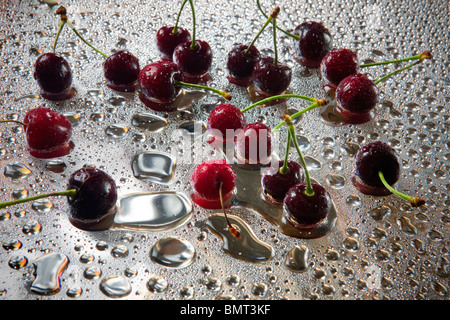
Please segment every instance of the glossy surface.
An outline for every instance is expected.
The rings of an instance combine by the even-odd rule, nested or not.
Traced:
[[[254,84],[257,90],[262,94],[268,96],[280,94],[287,90],[291,82],[292,76],[292,69],[287,65],[281,62],[275,63],[274,57],[261,57],[255,65],[253,71],[252,75]]]
[[[107,58],[104,63],[104,75],[107,81],[107,85],[114,90],[126,92],[131,92],[135,91],[135,89],[139,75],[140,70],[139,59],[134,55],[130,52],[125,50],[120,50]]]

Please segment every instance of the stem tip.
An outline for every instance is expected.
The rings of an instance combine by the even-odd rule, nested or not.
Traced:
[[[414,207],[419,207],[425,204],[426,202],[425,200],[419,197],[411,197],[410,202],[410,204]]]
[[[420,60],[430,59],[434,58],[433,57],[430,51],[424,51],[420,56]]]
[[[272,13],[271,12],[270,18],[276,18],[280,11],[280,7],[278,6],[275,8],[274,9]]]

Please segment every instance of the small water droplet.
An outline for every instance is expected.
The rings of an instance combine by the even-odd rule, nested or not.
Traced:
[[[168,283],[166,279],[162,278],[163,277],[154,276],[149,279],[147,283],[147,289],[151,292],[156,293],[160,293],[164,292],[167,288],[168,287]]]
[[[111,138],[118,140],[123,139],[128,135],[129,129],[129,128],[123,125],[115,124],[108,126],[105,130],[106,135]]]
[[[326,179],[327,184],[334,189],[341,189],[345,186],[346,182],[346,178],[340,175],[336,174],[329,173],[331,174],[327,174]]]
[[[159,116],[148,113],[141,113],[139,114],[135,114],[132,118],[132,125],[137,128],[141,130],[154,133],[159,132],[166,128],[168,124],[167,120]]]
[[[46,163],[45,168],[47,170],[54,173],[61,173],[65,170],[67,166],[65,162],[59,159],[54,159],[56,160],[51,160]]]
[[[103,279],[100,284],[100,290],[107,296],[111,298],[119,298],[124,297],[130,294],[132,289],[130,284],[127,279],[121,276],[110,276]]]

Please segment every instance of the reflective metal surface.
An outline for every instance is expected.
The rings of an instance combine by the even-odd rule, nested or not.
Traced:
[[[68,202],[63,198],[52,198],[0,210],[0,299],[221,299],[448,299],[450,263],[449,248],[450,205],[449,188],[450,142],[449,138],[450,62],[449,1],[262,1],[261,6],[269,13],[277,4],[282,8],[277,20],[281,28],[292,29],[305,19],[322,21],[333,34],[334,48],[345,47],[355,50],[362,62],[396,59],[430,50],[435,58],[379,84],[381,95],[372,121],[361,125],[331,126],[322,120],[318,109],[303,115],[295,126],[313,178],[328,189],[336,207],[337,220],[330,232],[314,240],[287,236],[264,215],[246,206],[230,207],[228,212],[246,223],[255,237],[273,250],[273,257],[252,263],[224,250],[224,239],[207,226],[208,217],[221,210],[207,210],[194,205],[192,216],[183,223],[161,230],[120,228],[97,232],[88,232],[77,229],[68,222]],[[94,165],[108,172],[116,181],[120,196],[143,192],[179,192],[190,195],[189,178],[195,166],[205,159],[222,157],[206,143],[204,129],[197,135],[184,130],[196,123],[205,124],[209,111],[222,100],[213,94],[196,94],[187,109],[172,114],[148,110],[134,94],[121,94],[106,87],[102,71],[103,57],[82,43],[69,28],[64,28],[56,50],[68,60],[74,72],[75,98],[57,104],[41,98],[33,74],[34,63],[39,54],[50,51],[59,22],[54,13],[60,4],[64,5],[73,24],[86,38],[107,53],[126,48],[140,58],[141,67],[160,58],[155,45],[155,33],[162,25],[174,25],[181,1],[28,1],[10,0],[0,4],[0,92],[1,118],[22,120],[28,110],[40,106],[51,108],[67,115],[74,125],[74,152],[54,160],[36,159],[28,154],[22,127],[16,124],[0,124],[1,201],[65,189],[69,175],[84,165]],[[265,21],[253,1],[211,1],[197,0],[196,4],[197,38],[210,42],[214,55],[210,84],[233,94],[232,103],[243,109],[251,103],[247,90],[228,83],[225,61],[227,53],[238,43],[249,43]],[[353,156],[360,146],[375,140],[387,141],[398,153],[401,160],[401,177],[397,187],[402,191],[422,196],[428,202],[422,208],[414,208],[395,197],[373,197],[360,194],[352,184]],[[290,92],[324,98],[319,71],[302,68],[293,58],[292,39],[278,31],[279,58],[294,68]],[[133,158],[145,152],[161,152],[176,158],[175,169],[164,182],[140,178],[133,173]],[[170,237],[181,239],[189,249],[189,263],[179,268],[169,268],[152,260],[152,248]],[[249,122],[263,121],[272,128],[286,109],[300,110],[308,105],[300,100],[290,99],[278,105],[252,109],[246,114]],[[256,44],[264,54],[273,54],[272,34],[269,26]],[[395,69],[389,65],[366,70],[374,80]],[[192,28],[191,9],[187,5],[180,19],[182,27]],[[151,113],[152,123],[147,125],[135,117]],[[283,132],[278,138],[283,151],[285,136]],[[49,275],[44,269],[55,260]]]

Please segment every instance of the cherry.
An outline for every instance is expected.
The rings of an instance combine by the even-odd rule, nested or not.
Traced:
[[[344,48],[340,48],[330,52],[322,59],[320,66],[321,75],[324,80],[326,84],[331,85],[337,86],[342,80],[348,76],[353,75],[359,72],[360,68],[358,59],[357,54],[353,51],[349,49]]]
[[[193,189],[192,200],[201,207],[208,209],[221,209],[223,202],[224,202],[231,198],[235,190],[235,181],[237,176],[231,166],[222,159],[221,160],[211,159],[212,160],[207,160],[196,166],[191,177],[190,182]]]
[[[296,27],[293,33],[296,37],[294,45],[295,59],[303,66],[309,68],[318,68],[323,58],[330,52],[332,45],[332,38],[328,29],[321,23],[313,21],[309,21],[303,23]]]
[[[67,196],[70,209],[69,221],[76,227],[83,230],[94,231],[107,230],[112,224],[114,219],[117,197],[117,192],[115,182],[108,174],[101,170],[91,167],[84,167],[74,172],[69,179],[68,190],[38,195],[26,198],[18,199],[6,202],[0,203],[0,208],[4,208],[13,205],[36,200],[53,196]]]
[[[393,193],[408,201],[414,206],[424,205],[425,201],[418,197],[413,197],[400,193],[391,186],[399,180],[400,174],[400,165],[395,150],[384,142],[376,141],[368,144],[360,148],[358,152],[355,156],[354,173],[353,183],[359,192],[369,195],[380,196],[385,196]]]
[[[153,110],[160,111],[175,111],[175,109],[171,107],[171,104],[175,99],[179,93],[182,87],[191,87],[198,88],[214,92],[222,96],[227,100],[231,100],[231,95],[223,91],[213,88],[200,85],[183,82],[184,76],[177,64],[168,60],[160,60],[146,65],[140,72],[138,82],[140,90],[139,95],[140,100],[148,107]]]
[[[270,161],[272,153],[272,132],[268,126],[259,122],[255,122],[246,125],[243,129],[239,131],[235,137],[235,155],[239,163],[252,166],[253,165],[257,165],[266,164]]]
[[[36,61],[35,66],[34,76],[40,88],[42,97],[48,100],[54,100],[54,101],[70,99],[77,93],[72,86],[72,80],[73,78],[70,66],[66,59],[61,56],[54,53],[46,53],[39,56]]]
[[[183,42],[176,46],[173,53],[173,60],[179,67],[185,76],[185,80],[190,83],[198,83],[206,81],[211,65],[212,65],[213,55],[211,48],[206,41],[196,39],[196,29],[195,8],[192,0],[189,1],[192,11],[193,29],[192,36],[192,40]]]
[[[241,111],[239,108],[234,105],[227,103],[222,103],[215,107],[211,112],[207,120],[207,126],[208,130],[212,133],[213,140],[217,140],[224,143],[229,142],[234,142],[234,138],[236,133],[238,129],[243,129],[246,124],[247,124],[245,115]]]
[[[175,26],[171,27],[167,26],[164,26],[159,29],[156,34],[156,46],[159,51],[164,59],[172,60],[174,50],[177,45],[183,42],[191,40],[191,36],[190,32],[186,29],[178,27],[180,16],[183,9],[188,0],[184,0],[182,4],[178,13],[176,21]]]
[[[309,174],[306,163],[299,147],[292,119],[289,115],[282,116],[288,128],[288,145],[290,139],[292,139],[305,173],[305,182],[297,184],[291,187],[287,192],[283,202],[284,215],[289,223],[299,230],[308,230],[314,228],[322,222],[332,210],[333,206],[330,196],[326,189],[318,184],[312,183]]]
[[[301,165],[294,161],[282,160],[278,162],[278,167],[267,167],[263,172],[261,183],[263,188],[263,193],[266,199],[272,202],[282,204],[288,190],[295,185],[304,181],[304,174]]]
[[[269,56],[260,58],[253,69],[252,76],[254,84],[259,94],[266,96],[279,95],[286,91],[289,86],[291,82],[292,76],[292,69],[286,64],[277,63],[275,58]]]
[[[232,83],[236,85],[245,87],[248,86],[252,79],[252,75],[253,69],[257,61],[260,59],[261,55],[258,49],[254,46],[249,47],[248,45],[241,44],[236,46],[228,53],[227,60],[227,67],[229,74],[227,78],[231,84]]]

